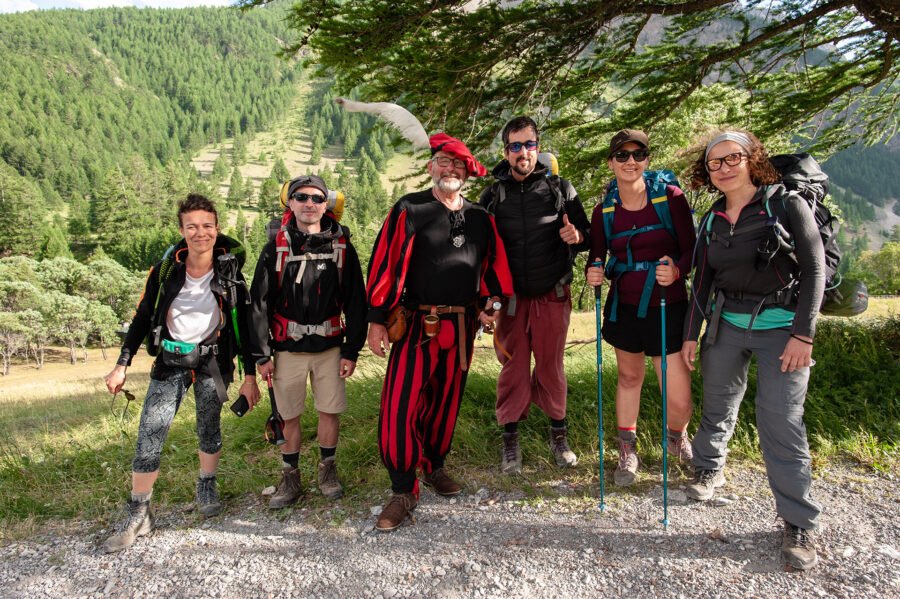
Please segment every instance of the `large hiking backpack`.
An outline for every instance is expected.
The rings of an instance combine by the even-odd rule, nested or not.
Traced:
[[[339,282],[342,282],[345,253],[349,234],[346,229],[338,225],[341,231],[341,235],[331,241],[330,251],[324,252],[305,253],[299,256],[293,254],[289,230],[289,224],[293,216],[292,211],[286,210],[281,219],[279,228],[274,236],[276,247],[276,261],[275,268],[278,280],[278,286],[281,288],[284,268],[287,263],[297,261],[303,262],[296,278],[300,280],[306,267],[306,262],[326,260],[334,262],[338,269]]]
[[[814,158],[807,153],[775,155],[769,160],[782,177],[782,182],[787,189],[798,193],[809,205],[813,212],[817,228],[824,247],[825,255],[825,293],[820,310],[823,314],[837,316],[852,316],[862,313],[867,308],[868,294],[865,284],[857,280],[842,280],[839,270],[842,255],[836,241],[839,224],[823,201],[828,192],[828,177]],[[763,201],[769,217],[776,216],[777,202],[773,208],[770,195]],[[787,224],[786,209],[781,201],[781,222]]]
[[[650,275],[655,271],[656,261],[634,261],[630,247],[631,241],[635,235],[661,229],[665,230],[677,241],[677,235],[673,223],[666,189],[669,184],[680,188],[680,184],[672,171],[668,170],[644,171],[644,179],[649,200],[657,215],[660,223],[613,234],[613,224],[616,207],[621,204],[617,183],[614,178],[607,187],[602,206],[602,220],[608,253],[611,248],[612,239],[627,237],[626,248],[626,261],[622,261],[611,255],[605,265],[607,276],[614,280],[626,272],[641,271],[646,272],[646,278],[638,308],[638,318],[645,318],[655,282],[655,276]],[[610,309],[610,320],[615,322],[617,317],[618,291],[617,285],[613,291],[613,297]]]
[[[301,282],[308,268],[324,268],[327,262],[334,262],[338,275],[338,285],[342,285],[346,250],[350,234],[348,228],[338,225],[341,234],[331,239],[329,244],[312,251],[306,251],[299,255],[293,254],[289,225],[293,217],[293,212],[287,208],[279,222],[279,226],[274,235],[276,255],[275,260],[275,268],[278,289],[282,288],[285,266],[291,262],[301,262],[294,281]],[[344,328],[340,313],[326,321],[315,325],[303,324],[290,320],[276,311],[272,316],[270,324],[273,340],[280,342],[286,341],[289,337],[297,340],[308,335],[316,335],[324,337],[334,337],[343,334]],[[335,214],[329,209],[326,213],[337,221]]]

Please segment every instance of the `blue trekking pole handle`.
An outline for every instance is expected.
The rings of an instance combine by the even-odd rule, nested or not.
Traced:
[[[599,508],[602,513],[605,509],[604,454],[603,440],[604,436],[603,427],[602,400],[602,319],[602,287],[599,285],[594,288],[595,296],[596,330],[596,342],[597,398],[598,426],[599,470]],[[601,268],[605,265],[603,261],[594,261],[591,266]]]
[[[663,459],[662,463],[664,516],[662,523],[665,530],[668,524],[667,499],[667,352],[666,343],[667,339],[666,330],[666,303],[667,287],[660,285],[661,336],[661,385],[662,407],[662,451]],[[666,265],[668,261],[660,261],[659,264]]]

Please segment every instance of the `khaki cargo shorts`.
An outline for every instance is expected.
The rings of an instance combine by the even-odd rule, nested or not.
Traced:
[[[336,347],[319,353],[276,352],[274,357],[275,371],[273,378],[273,387],[279,412],[284,419],[296,418],[304,412],[307,393],[307,380],[311,382],[315,409],[319,412],[337,415],[346,411],[347,405],[344,379],[339,377],[340,348]]]

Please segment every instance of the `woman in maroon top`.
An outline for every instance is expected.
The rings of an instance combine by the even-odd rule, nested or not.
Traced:
[[[608,164],[615,176],[615,185],[610,187],[614,202],[606,208],[613,213],[611,240],[607,240],[603,221],[604,204],[597,205],[592,215],[590,264],[597,262],[607,264],[607,252],[619,262],[616,274],[610,273],[610,291],[606,302],[602,331],[604,339],[615,348],[618,376],[616,396],[616,413],[619,443],[619,461],[614,478],[617,486],[628,486],[634,482],[639,463],[636,451],[636,429],[641,389],[645,374],[645,356],[651,356],[657,375],[661,379],[661,334],[660,287],[667,287],[666,339],[667,371],[668,451],[677,456],[686,466],[691,464],[691,446],[686,429],[692,413],[689,370],[678,357],[682,342],[682,327],[687,308],[687,295],[684,281],[690,270],[691,256],[696,237],[689,207],[679,187],[659,183],[655,173],[646,171],[649,161],[649,143],[645,132],[633,130],[622,130],[611,139]],[[675,235],[663,226],[654,203],[668,203]],[[587,269],[587,282],[596,287],[604,281],[604,268],[592,266]],[[642,309],[641,300],[646,284],[652,285],[652,293]],[[651,229],[631,235],[625,232],[645,228]],[[624,265],[644,265],[633,270]],[[647,282],[647,277],[655,277],[655,284]]]

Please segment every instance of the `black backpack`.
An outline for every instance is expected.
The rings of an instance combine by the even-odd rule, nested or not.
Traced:
[[[782,176],[782,182],[788,190],[798,192],[811,207],[825,251],[825,292],[820,312],[826,315],[839,316],[855,316],[865,311],[868,303],[868,293],[864,282],[856,280],[844,280],[838,271],[842,256],[841,251],[837,244],[838,221],[823,202],[828,192],[828,176],[808,153],[774,155],[769,161]],[[765,200],[765,206],[769,217],[774,215],[768,196]],[[787,218],[782,218],[782,222],[787,222]]]

